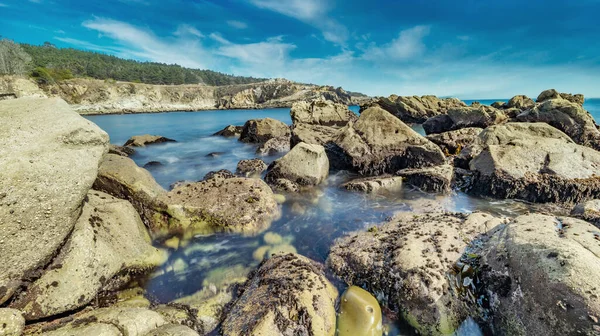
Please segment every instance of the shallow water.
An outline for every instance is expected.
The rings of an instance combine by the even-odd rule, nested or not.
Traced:
[[[349,232],[379,224],[396,211],[426,211],[445,210],[465,212],[480,210],[503,216],[515,216],[529,211],[531,207],[524,203],[505,200],[501,201],[475,198],[459,192],[444,196],[423,193],[409,186],[405,186],[396,193],[370,195],[348,192],[339,188],[339,184],[353,177],[350,173],[340,172],[330,176],[326,184],[313,192],[300,195],[287,195],[287,200],[282,206],[282,218],[272,224],[268,232],[280,234],[282,242],[272,243],[272,235],[265,237],[265,233],[255,237],[246,237],[230,234],[220,234],[194,237],[187,246],[171,250],[169,261],[150,278],[145,285],[149,296],[154,301],[164,303],[192,294],[201,289],[207,276],[217,274],[229,278],[244,275],[260,262],[253,255],[260,246],[270,246],[275,250],[286,250],[294,249],[299,253],[320,262],[325,262],[331,244],[337,238]],[[166,143],[136,149],[137,153],[132,158],[141,167],[150,161],[159,161],[163,165],[147,167],[155,178],[167,191],[172,183],[182,180],[197,181],[210,171],[225,169],[234,171],[239,160],[257,157],[255,145],[239,143],[236,139],[211,136],[217,131],[230,124],[241,125],[248,119],[270,117],[290,123],[289,109],[271,109],[267,110],[240,110],[94,116],[86,117],[100,126],[110,135],[112,143],[122,144],[132,135],[149,133],[176,139],[178,143]],[[388,321],[389,335],[411,335],[412,331],[401,324]],[[458,335],[481,335],[479,329],[473,321],[465,321]],[[260,157],[269,163],[276,157]],[[332,278],[342,291],[344,285]],[[206,157],[215,151],[220,155]],[[415,126],[416,131],[422,132],[422,128]]]

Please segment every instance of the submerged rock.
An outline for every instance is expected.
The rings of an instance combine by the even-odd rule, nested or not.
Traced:
[[[245,335],[249,336],[268,335],[322,335],[334,336],[336,328],[336,315],[334,306],[337,296],[337,291],[324,275],[321,266],[315,262],[299,255],[291,254],[277,255],[265,261],[246,283],[241,295],[233,304],[228,312],[222,326],[222,335],[227,336]]]
[[[264,143],[259,146],[256,151],[256,154],[269,156],[271,155],[275,155],[278,153],[286,152],[290,150],[290,136],[285,136],[283,137],[271,138]]]
[[[268,141],[269,139],[281,137],[290,137],[290,130],[288,126],[281,121],[270,118],[265,118],[263,119],[258,119],[248,120],[243,127],[242,132],[240,137],[240,141],[248,143],[263,143]]]
[[[242,132],[243,126],[228,125],[223,129],[213,134],[213,136],[236,137],[240,136]]]
[[[291,151],[281,158],[274,161],[269,167],[264,180],[268,183],[274,182],[279,179],[286,179],[295,183],[301,186],[315,186],[320,184],[326,180],[329,172],[329,162],[323,146],[300,143],[291,150]]]
[[[15,309],[5,308],[0,308],[0,335],[5,336],[18,336],[22,335],[25,324],[25,320],[20,311]]]
[[[426,137],[429,140],[438,145],[447,156],[459,154],[462,149],[473,143],[483,129],[474,127],[470,127],[452,131],[450,131],[437,134],[431,134]]]
[[[0,257],[0,305],[9,299],[23,282],[39,277],[44,266],[49,263],[72,230],[79,215],[84,199],[98,172],[98,166],[102,157],[108,150],[108,135],[96,126],[78,115],[61,99],[20,98],[0,101],[0,130],[3,140],[0,149]]]
[[[314,100],[309,102],[303,101],[294,103],[290,111],[292,121],[294,125],[300,123],[325,126],[345,126],[349,121],[353,121],[357,119],[357,117],[353,112],[348,109],[347,105],[335,103],[331,101],[323,100]]]
[[[381,309],[377,300],[368,292],[357,286],[350,286],[344,293],[341,298],[340,310],[337,322],[338,336],[381,336],[383,333],[382,316]]]
[[[335,135],[339,129],[337,128],[327,126],[315,125],[300,123],[298,123],[293,125],[290,143],[291,148],[302,142],[309,144],[324,145],[331,140],[332,140]]]
[[[267,164],[261,159],[256,158],[254,159],[246,160],[242,160],[238,162],[236,170],[236,174],[246,177],[258,176],[268,168]]]
[[[422,168],[404,169],[395,173],[397,175],[403,178],[405,182],[418,188],[426,192],[449,192],[451,188],[451,184],[454,172],[453,166],[448,164],[439,166]]]
[[[392,192],[400,190],[402,183],[403,178],[395,176],[387,175],[382,176],[370,177],[354,179],[341,185],[342,187],[348,190],[353,191],[359,191],[367,193],[373,193],[383,191]]]
[[[430,95],[420,96],[400,96],[392,95],[387,98],[381,98],[363,105],[361,105],[360,113],[374,106],[378,106],[392,114],[404,122],[409,123],[423,123],[428,119],[446,113],[449,109],[466,106],[466,104],[458,99],[454,98],[445,98],[441,99],[435,96]]]
[[[463,214],[439,213],[419,215],[412,213],[398,213],[392,219],[373,230],[354,233],[337,240],[331,249],[327,263],[335,273],[348,284],[362,287],[382,299],[381,303],[393,311],[402,315],[405,320],[423,334],[435,335],[452,333],[464,319],[465,315],[462,304],[453,295],[446,274],[450,267],[462,254],[469,240],[499,224],[500,220],[488,214],[476,213],[468,216]]]
[[[119,284],[119,279],[113,279],[117,274],[138,273],[149,271],[166,260],[166,255],[151,245],[150,237],[138,214],[129,202],[117,199],[103,193],[91,190],[88,194],[81,215],[64,247],[49,266],[47,271],[29,287],[11,306],[23,311],[26,320],[36,320],[74,310],[87,304],[95,298],[99,291],[105,288],[115,289]]]
[[[397,118],[379,107],[373,107],[363,112],[356,123],[351,123],[337,133],[333,140],[326,145],[327,154],[329,158],[331,166],[337,169],[348,169],[356,171],[363,175],[378,175],[386,173],[394,173],[401,169],[422,167],[438,165],[445,162],[445,158],[439,147],[417,133]]]
[[[177,142],[175,140],[161,136],[145,134],[146,135],[141,135],[133,136],[128,140],[126,142],[123,146],[145,147],[147,145],[162,143],[169,142]]]

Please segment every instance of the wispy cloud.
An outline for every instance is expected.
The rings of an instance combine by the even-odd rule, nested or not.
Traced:
[[[384,60],[389,60],[406,61],[421,56],[425,52],[426,48],[423,38],[428,35],[430,31],[430,27],[420,25],[401,31],[397,37],[388,43],[380,47],[372,43],[364,52],[364,59],[375,61]]]
[[[194,36],[198,38],[204,38],[205,36],[198,29],[193,26],[186,24],[180,24],[174,34],[176,36]]]
[[[247,23],[241,21],[233,20],[230,20],[226,21],[228,25],[234,28],[239,29],[245,29],[248,27]]]
[[[1,3],[0,2],[0,7],[9,7],[7,4]]]
[[[290,51],[297,47],[293,44],[283,42],[282,37],[274,37],[261,42],[244,44],[235,44],[217,35],[213,35],[213,38],[223,44],[215,50],[215,54],[235,59],[247,65],[264,64],[273,67],[284,63],[288,60]]]

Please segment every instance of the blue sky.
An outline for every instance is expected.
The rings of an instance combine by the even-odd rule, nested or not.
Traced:
[[[330,0],[170,0],[0,0],[0,34],[17,41],[38,44],[49,41],[59,46],[92,50],[129,58],[179,64],[190,67],[211,69],[228,73],[261,77],[282,77],[302,82],[339,86],[371,95],[412,95],[433,94],[467,99],[502,98],[523,93],[534,97],[547,87],[600,98],[600,26],[597,22],[600,11],[600,0],[559,1],[545,0],[382,1]]]

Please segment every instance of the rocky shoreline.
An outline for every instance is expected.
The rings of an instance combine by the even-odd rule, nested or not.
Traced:
[[[403,320],[423,335],[450,335],[469,317],[493,335],[598,335],[600,331],[600,215],[600,130],[583,106],[583,97],[546,90],[535,100],[518,95],[505,104],[470,104],[433,97],[393,97],[365,102],[359,118],[348,110],[346,102],[321,96],[292,103],[292,126],[270,118],[249,120],[242,126],[229,125],[218,135],[238,137],[241,142],[256,144],[258,153],[283,155],[268,166],[258,158],[240,161],[235,173],[224,170],[212,172],[199,181],[180,181],[167,191],[157,184],[151,174],[128,157],[134,148],[174,140],[152,135],[135,136],[122,147],[111,145],[106,133],[80,116],[63,99],[27,97],[0,101],[0,126],[5,144],[0,150],[0,256],[0,335],[302,335],[383,335],[382,315]],[[285,238],[269,231],[271,224],[279,218],[287,198],[311,193],[328,182],[329,173],[347,170],[360,177],[335,186],[354,192],[395,192],[403,183],[433,195],[457,191],[497,199],[518,199],[546,205],[545,210],[509,217],[485,213],[427,212],[401,212],[367,229],[349,233],[334,242],[324,265],[298,254]],[[248,273],[243,265],[225,275],[217,269],[209,270],[197,292],[164,304],[151,299],[136,280],[165,262],[169,251],[185,249],[191,236],[228,234],[234,239],[263,234],[264,243],[251,256],[261,263]],[[421,136],[405,123],[423,121],[428,136]],[[342,281],[350,288],[341,296],[332,281]],[[186,265],[172,264],[173,273]]]

